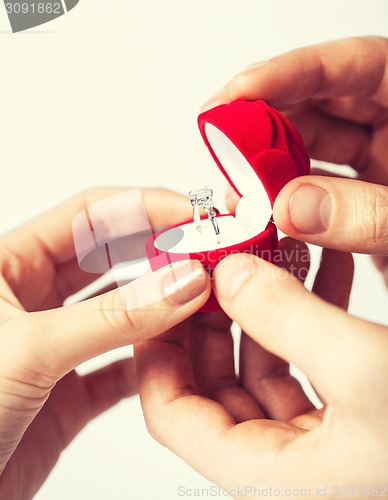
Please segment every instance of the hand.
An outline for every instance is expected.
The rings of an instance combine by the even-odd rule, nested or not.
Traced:
[[[292,237],[323,246],[341,250],[376,254],[375,261],[379,269],[383,272],[388,286],[388,259],[383,258],[388,254],[388,117],[388,72],[386,62],[388,55],[388,40],[377,36],[342,40],[295,50],[263,63],[252,66],[232,79],[205,107],[209,108],[241,97],[249,100],[262,99],[285,112],[300,132],[312,158],[339,164],[347,164],[354,168],[359,178],[367,182],[316,176],[298,178],[289,183],[278,195],[274,208],[274,219],[279,228]]]
[[[258,498],[251,488],[272,489],[274,495],[286,497],[290,489],[309,489],[311,498],[317,498],[316,488],[326,488],[326,497],[335,497],[338,487],[345,486],[348,496],[359,498],[378,488],[379,495],[387,494],[388,446],[387,412],[388,382],[388,329],[349,316],[337,306],[346,306],[352,277],[352,262],[348,254],[324,250],[324,258],[314,287],[315,295],[309,292],[291,275],[254,256],[244,254],[229,256],[217,266],[214,276],[214,289],[220,304],[230,318],[236,321],[247,334],[242,336],[239,378],[234,371],[233,342],[229,331],[231,320],[219,313],[215,315],[197,315],[158,338],[139,343],[134,350],[144,415],[151,434],[208,478],[238,498]],[[289,374],[288,362],[294,363],[306,373],[328,406],[318,411],[314,409],[295,380]],[[336,306],[323,301],[318,294],[333,302]]]
[[[159,334],[188,317],[205,303],[210,293],[210,284],[207,274],[199,263],[180,263],[149,274],[132,283],[79,304],[61,307],[65,298],[90,283],[96,276],[80,270],[73,245],[72,222],[77,213],[101,199],[118,194],[121,190],[105,189],[85,193],[5,236],[0,241],[0,484],[0,498],[32,498],[51,470],[63,449],[90,420],[125,397],[136,392],[133,360],[124,360],[82,378],[72,370],[82,362],[111,349]],[[190,209],[184,196],[162,190],[143,190],[142,197],[151,223],[160,226],[179,222],[186,209],[189,216]],[[118,206],[112,217],[120,218],[122,214]],[[137,306],[139,297],[149,299]]]

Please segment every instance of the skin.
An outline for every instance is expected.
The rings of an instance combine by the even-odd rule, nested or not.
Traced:
[[[143,305],[141,309],[126,307],[122,297],[135,297],[146,288],[157,289],[161,287],[163,272],[172,273],[169,268],[148,275],[122,288],[111,291],[79,304],[62,307],[64,299],[94,280],[96,276],[80,270],[75,254],[71,223],[76,214],[98,200],[118,194],[121,190],[102,189],[88,191],[8,234],[0,238],[0,498],[27,500],[33,497],[55,464],[61,452],[89,421],[124,398],[137,392],[137,387],[133,359],[122,360],[91,374],[81,377],[73,370],[78,364],[106,351],[158,334],[186,319],[205,303],[210,293],[210,282],[207,274],[198,262],[193,262],[189,268],[195,270],[196,296],[181,303],[179,289],[171,295],[163,295],[158,302]],[[151,223],[158,226],[177,223],[184,212],[190,213],[186,197],[163,190],[151,189],[142,191],[143,200]],[[183,286],[180,291],[188,292]]]
[[[347,496],[362,498],[372,495],[371,486],[380,497],[388,494],[388,328],[350,316],[345,312],[351,275],[347,254],[325,252],[313,295],[299,281],[275,266],[250,255],[232,255],[223,260],[214,271],[213,289],[226,315],[237,322],[245,333],[242,339],[239,376],[233,365],[230,319],[220,314],[214,317],[195,316],[157,339],[142,342],[136,346],[136,364],[144,413],[149,430],[153,436],[222,488],[233,489],[235,498],[254,498],[253,494],[242,495],[236,488],[242,485],[278,489],[284,498],[287,488],[310,488],[312,499],[317,497],[316,488],[326,486],[326,498],[338,496],[337,486],[345,486]],[[379,268],[386,273],[388,249],[388,124],[388,41],[382,38],[366,37],[338,41],[292,51],[263,64],[254,65],[238,75],[205,105],[204,109],[242,97],[249,100],[262,99],[287,113],[303,136],[312,158],[350,165],[357,171],[358,180],[313,176],[294,179],[280,192],[274,207],[275,221],[282,230],[294,238],[343,252],[350,251],[375,254]],[[331,212],[325,229],[310,232],[296,227],[292,214],[292,202],[298,188],[305,185],[323,190],[330,196]],[[287,370],[291,362],[305,372],[325,403],[323,410],[315,411]],[[229,192],[229,204],[232,208],[238,200]]]

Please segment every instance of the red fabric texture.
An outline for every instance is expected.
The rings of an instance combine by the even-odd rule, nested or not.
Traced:
[[[251,102],[240,99],[228,104],[219,106],[203,113],[198,118],[198,125],[204,141],[216,163],[235,190],[240,194],[238,188],[233,183],[211,147],[205,132],[205,126],[207,122],[221,130],[240,151],[251,165],[267,192],[272,203],[283,186],[296,176],[307,175],[310,170],[310,159],[306,148],[301,137],[289,120],[283,115],[263,101],[257,101]]]

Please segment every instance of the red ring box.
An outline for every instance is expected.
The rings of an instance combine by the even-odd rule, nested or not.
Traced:
[[[202,232],[197,231],[193,221],[186,221],[172,228],[167,228],[154,234],[146,243],[146,251],[152,270],[156,270],[170,263],[190,258],[198,260],[206,267],[210,275],[218,263],[229,254],[247,252],[270,261],[278,243],[276,227],[272,219],[272,209],[274,201],[284,185],[297,176],[309,174],[310,168],[310,159],[306,148],[300,135],[286,117],[263,101],[247,101],[239,99],[228,104],[218,106],[201,114],[198,118],[198,124],[203,139],[216,163],[230,184],[241,197],[234,213],[216,216],[220,231],[220,241],[217,243],[210,220],[203,220]],[[213,293],[201,311],[207,312],[219,310],[219,306]]]

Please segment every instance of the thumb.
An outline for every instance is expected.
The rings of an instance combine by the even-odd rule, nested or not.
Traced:
[[[0,448],[0,475],[28,426],[46,401],[56,382],[80,363],[109,350],[159,334],[190,316],[206,302],[210,293],[210,281],[206,271],[198,261],[182,261],[149,274],[123,287],[78,304],[42,312],[20,314],[0,327],[0,349],[4,354],[0,368],[0,433],[3,437]]]
[[[215,294],[222,308],[249,336],[267,350],[302,369],[327,402],[341,406],[359,406],[369,408],[374,407],[373,401],[369,404],[356,391],[356,401],[351,400],[355,395],[351,387],[363,387],[370,371],[370,366],[385,372],[387,342],[386,329],[350,316],[340,309],[320,299],[315,295],[307,291],[299,281],[286,271],[249,254],[229,255],[216,268],[213,276]],[[373,396],[373,388],[369,392]]]
[[[181,261],[148,274],[120,288],[80,303],[57,309],[18,316],[4,325],[8,331],[8,345],[14,345],[15,356],[8,356],[14,371],[16,366],[24,367],[36,374],[45,374],[47,381],[55,382],[79,364],[106,351],[160,334],[189,317],[205,303],[210,293],[210,281],[206,271],[198,261]]]
[[[274,216],[277,226],[288,235],[301,240],[329,248],[345,251],[373,254],[388,254],[388,187],[350,179],[344,179],[316,176],[309,176],[296,178],[286,185],[279,194],[274,205]]]

